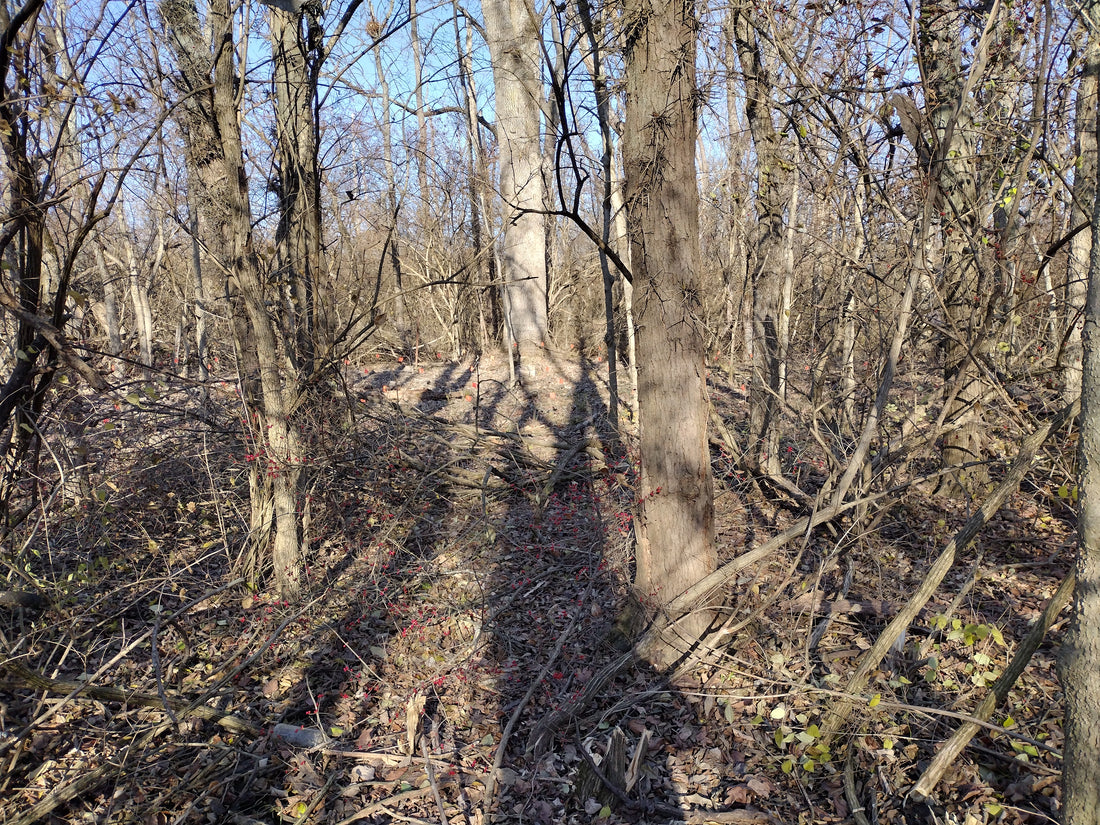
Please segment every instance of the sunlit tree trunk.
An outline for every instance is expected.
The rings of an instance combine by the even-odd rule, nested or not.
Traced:
[[[667,4],[658,0],[626,0],[622,19],[625,43],[626,123],[623,146],[626,186],[626,200],[638,327],[640,467],[635,589],[642,601],[665,605],[716,567],[713,490],[708,439],[708,407],[705,388],[704,345],[699,314],[699,205],[695,163],[698,94],[695,84],[697,18],[693,2]],[[712,619],[704,604],[680,623],[679,628],[688,641],[700,638]],[[666,665],[677,657],[675,645],[650,652],[655,664]]]
[[[322,269],[320,203],[320,177],[318,167],[318,128],[313,104],[317,86],[320,56],[323,47],[320,21],[310,4],[305,4],[301,13],[288,12],[272,7],[270,13],[278,175],[279,220],[276,236],[281,275],[286,285],[289,316],[284,335],[291,346],[291,356],[306,375],[318,368],[315,360],[319,345],[323,351],[323,326],[318,293]]]
[[[100,239],[95,248],[95,255],[96,263],[104,296],[103,322],[107,336],[108,350],[112,358],[112,370],[116,376],[122,376],[125,371],[124,364],[119,357],[122,351],[120,324],[118,290],[115,275],[108,269]]]
[[[430,232],[432,195],[429,186],[428,168],[431,156],[429,128],[424,95],[423,66],[423,51],[419,34],[417,0],[409,0],[409,26],[410,44],[414,75],[414,93],[417,121],[416,148],[417,156],[416,160],[418,187],[418,221],[420,232]]]
[[[139,354],[143,379],[147,381],[151,380],[151,369],[153,365],[153,342],[152,315],[148,293],[140,272],[138,259],[135,253],[129,227],[124,218],[124,211],[120,209],[118,213],[118,226],[124,259],[119,261],[119,265],[125,267],[134,314],[134,331],[138,339]],[[158,226],[157,249],[150,264],[154,269],[159,267],[164,255],[163,231]]]
[[[188,212],[191,254],[191,266],[193,282],[194,298],[192,304],[194,308],[194,325],[196,368],[196,375],[203,386],[201,390],[205,398],[207,391],[205,383],[209,378],[207,360],[207,320],[209,300],[206,290],[203,274],[201,248],[198,231],[198,219],[191,195],[188,193]]]
[[[597,119],[601,140],[600,144],[602,181],[601,204],[601,237],[604,244],[610,247],[613,228],[614,156],[608,86],[600,40],[596,35],[591,7],[588,0],[578,0],[577,6],[590,49],[589,70],[596,102]],[[609,399],[609,422],[613,429],[618,429],[618,409],[619,399],[615,287],[622,274],[613,271],[605,250],[601,249],[599,255],[604,292],[605,340],[608,355]]]
[[[540,26],[527,0],[485,0],[482,4],[485,30],[493,69],[497,136],[504,226],[501,257],[505,287],[505,315],[513,343],[517,346],[524,374],[530,374],[548,341],[546,249],[542,159],[540,127],[543,101],[540,74]]]
[[[1065,697],[1065,736],[1063,783],[1063,822],[1067,825],[1100,825],[1100,678],[1100,556],[1100,196],[1100,174],[1094,157],[1098,139],[1096,65],[1092,66],[1093,78],[1087,85],[1083,77],[1078,93],[1091,95],[1083,104],[1093,113],[1086,121],[1090,134],[1087,139],[1081,120],[1076,126],[1081,147],[1091,144],[1094,153],[1090,168],[1092,200],[1078,205],[1091,210],[1091,245],[1087,278],[1087,296],[1084,308],[1080,435],[1078,479],[1081,500],[1078,521],[1078,545],[1072,619],[1061,654],[1060,675]],[[1100,3],[1090,0],[1084,9],[1092,44],[1100,21]],[[1074,187],[1075,200],[1082,180],[1077,177]],[[1096,50],[1090,50],[1085,59],[1097,59]],[[1079,99],[1077,111],[1080,118],[1084,110]],[[1078,165],[1077,175],[1085,173]]]
[[[168,31],[168,41],[179,63],[181,92],[187,93],[181,115],[189,174],[209,243],[227,276],[235,347],[238,355],[243,395],[253,439],[254,461],[250,464],[251,536],[246,558],[247,573],[254,582],[259,576],[261,554],[269,550],[277,591],[286,598],[296,597],[302,585],[298,501],[302,450],[289,416],[296,402],[293,385],[285,382],[279,366],[286,363],[266,303],[265,286],[253,246],[250,207],[237,106],[237,76],[234,58],[232,14],[228,0],[212,0],[206,23],[213,42],[205,40],[194,0],[162,0],[159,9]]]
[[[1089,220],[1089,211],[1093,203],[1098,159],[1096,123],[1098,79],[1100,75],[1100,32],[1094,24],[1085,26],[1083,64],[1076,99],[1075,130],[1076,154],[1069,225],[1070,230]],[[1066,322],[1069,327],[1062,359],[1064,371],[1064,395],[1067,404],[1081,393],[1082,321],[1081,315],[1085,302],[1092,236],[1091,227],[1076,234],[1071,241],[1067,266],[1066,301]],[[1096,15],[1096,2],[1089,2],[1086,6],[1086,20]]]
[[[472,26],[465,26],[465,42],[459,26],[459,3],[452,0],[452,20],[455,36],[456,51],[459,56],[459,75],[462,92],[461,104],[466,116],[468,168],[468,190],[471,237],[481,283],[478,302],[480,324],[482,328],[480,346],[483,351],[491,343],[499,343],[503,321],[501,317],[501,290],[497,282],[497,259],[493,244],[485,242],[486,226],[491,225],[489,212],[490,168],[478,118],[477,90],[471,65],[472,43]],[[510,356],[509,361],[510,372],[514,366]]]

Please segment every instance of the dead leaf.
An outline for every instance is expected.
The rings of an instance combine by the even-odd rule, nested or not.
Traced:
[[[754,798],[754,794],[745,783],[742,783],[731,787],[726,790],[724,801],[725,805],[736,804],[748,804]]]

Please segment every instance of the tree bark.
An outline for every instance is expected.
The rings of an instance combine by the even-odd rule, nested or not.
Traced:
[[[696,179],[697,95],[695,76],[697,18],[694,2],[663,3],[658,0],[626,0],[623,16],[626,74],[626,124],[623,148],[626,183],[626,200],[638,326],[640,462],[635,591],[643,601],[655,606],[665,605],[715,569],[713,485],[707,435],[708,415],[705,381],[704,344],[699,317],[699,202]],[[693,642],[704,633],[712,617],[705,604],[679,624],[682,636]],[[655,665],[666,666],[679,657],[678,645],[661,645],[650,654]]]
[[[380,120],[383,148],[383,166],[385,170],[389,215],[395,226],[389,237],[388,248],[394,280],[394,320],[395,330],[403,348],[407,348],[411,340],[405,298],[404,273],[402,263],[400,234],[398,230],[399,206],[392,138],[390,89],[381,56],[381,42],[374,45],[376,75],[381,92],[382,115]]]
[[[1091,0],[1084,5],[1085,19],[1092,23],[1085,26],[1085,42],[1081,75],[1077,91],[1075,119],[1075,147],[1076,159],[1069,222],[1070,230],[1091,219],[1088,212],[1095,200],[1098,160],[1097,131],[1097,99],[1100,74],[1100,34],[1096,0]],[[1068,331],[1063,355],[1064,398],[1071,400],[1081,394],[1083,310],[1086,298],[1092,236],[1091,227],[1076,234],[1071,240],[1067,264],[1065,306]]]
[[[284,337],[295,344],[290,347],[292,358],[306,376],[317,370],[316,354],[323,326],[316,291],[320,282],[322,234],[320,215],[320,177],[318,167],[318,130],[313,105],[323,44],[320,22],[307,3],[302,13],[290,13],[274,7],[269,8],[273,63],[273,85],[275,93],[276,149],[278,172],[279,221],[276,236],[278,257],[287,294],[288,316]]]
[[[249,476],[251,513],[250,545],[244,556],[248,576],[255,582],[261,574],[260,556],[270,551],[277,591],[285,598],[296,597],[302,587],[298,504],[302,449],[295,429],[288,420],[297,402],[295,386],[281,375],[280,364],[285,362],[273,322],[267,311],[264,283],[253,246],[250,206],[237,106],[237,77],[234,63],[233,24],[229,0],[212,0],[206,23],[213,43],[206,43],[194,0],[162,0],[159,9],[180,70],[179,86],[186,96],[181,119],[188,172],[208,242],[227,277],[234,342],[238,357],[243,397],[254,442]]]
[[[512,341],[518,347],[522,372],[530,376],[548,341],[547,290],[544,185],[540,139],[540,127],[543,98],[540,79],[539,24],[525,0],[484,0],[482,7],[495,88],[496,134],[499,150],[500,192],[503,203],[502,275],[505,282],[505,314]]]
[[[1078,482],[1079,486],[1078,551],[1075,570],[1076,580],[1073,599],[1073,616],[1061,655],[1060,672],[1065,696],[1064,801],[1064,824],[1069,825],[1098,825],[1100,821],[1100,681],[1096,678],[1100,670],[1100,186],[1094,178],[1091,224],[1091,250],[1088,273],[1088,288],[1084,314],[1082,380]],[[1089,18],[1096,22],[1097,4],[1094,0],[1086,7]],[[1094,119],[1093,129],[1100,127]]]

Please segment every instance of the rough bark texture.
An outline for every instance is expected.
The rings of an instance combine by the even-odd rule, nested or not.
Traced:
[[[1096,679],[1100,671],[1100,206],[1094,192],[1093,211],[1091,218],[1092,239],[1083,335],[1083,361],[1079,466],[1080,509],[1078,522],[1079,538],[1073,606],[1074,614],[1061,656],[1061,676],[1065,695],[1064,802],[1064,824],[1069,825],[1097,825],[1100,821],[1100,680]],[[1090,7],[1090,14],[1096,11],[1094,2]]]
[[[640,441],[640,467],[635,590],[642,600],[656,606],[667,604],[715,568],[713,486],[707,436],[708,408],[705,385],[704,346],[698,315],[699,219],[695,156],[697,125],[695,67],[697,17],[692,1],[627,0],[623,20],[626,49],[626,124],[623,150],[638,332]],[[703,604],[679,626],[688,640],[700,637],[711,619]],[[662,649],[653,654],[655,664],[664,665],[677,656],[674,649]]]
[[[282,279],[286,283],[287,320],[284,337],[296,344],[292,351],[301,369],[311,373],[317,366],[313,363],[318,334],[323,329],[316,292],[322,263],[321,249],[320,178],[317,166],[317,131],[313,108],[315,77],[322,35],[319,20],[311,13],[293,14],[272,7],[269,12],[273,59],[273,82],[276,106],[276,151],[278,166],[279,221],[276,236]]]
[[[1089,211],[1095,198],[1098,159],[1096,126],[1098,79],[1100,75],[1100,35],[1095,24],[1085,27],[1085,42],[1082,71],[1077,92],[1075,122],[1076,158],[1069,223],[1070,230],[1089,219]],[[1064,371],[1064,399],[1071,400],[1080,394],[1082,375],[1082,334],[1083,320],[1078,314],[1083,312],[1087,289],[1088,270],[1092,238],[1091,229],[1087,229],[1074,236],[1071,242],[1067,264],[1066,307],[1069,328],[1062,360]],[[1086,4],[1085,11],[1090,18],[1099,17],[1095,1]]]
[[[495,93],[496,133],[499,149],[500,191],[503,202],[504,234],[501,253],[502,275],[505,281],[505,312],[512,339],[528,372],[548,340],[546,254],[544,204],[545,183],[543,178],[540,133],[542,98],[540,74],[539,25],[525,0],[483,0],[484,23],[493,70]]]
[[[227,275],[235,346],[240,360],[242,386],[259,457],[250,473],[252,548],[247,556],[254,561],[270,545],[277,590],[286,597],[294,597],[300,589],[300,538],[297,500],[302,451],[294,428],[289,426],[288,416],[294,404],[293,389],[284,385],[279,365],[284,362],[272,320],[267,313],[264,286],[252,240],[250,207],[236,103],[236,70],[233,62],[232,21],[228,0],[214,0],[209,7],[207,26],[213,37],[212,47],[204,38],[194,0],[163,0],[159,10],[169,32],[168,41],[179,64],[181,92],[188,93],[181,117],[191,186],[199,194],[197,207],[212,251],[216,252],[220,267]],[[260,565],[254,563],[248,573],[255,579]]]

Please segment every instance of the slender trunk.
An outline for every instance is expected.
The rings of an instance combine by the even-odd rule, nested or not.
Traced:
[[[321,269],[320,174],[317,166],[318,130],[313,105],[319,67],[322,32],[319,19],[307,3],[301,13],[286,12],[274,7],[270,7],[270,23],[276,124],[277,192],[279,200],[279,221],[276,234],[278,258],[287,293],[288,322],[284,335],[291,359],[305,375],[317,370],[316,356],[326,343],[318,338],[325,335],[317,293]]]
[[[1060,674],[1065,696],[1065,736],[1063,783],[1063,822],[1067,825],[1100,825],[1100,680],[1096,679],[1100,669],[1100,170],[1094,162],[1089,171],[1093,174],[1091,244],[1084,315],[1079,461],[1080,511],[1078,521],[1078,552],[1076,560],[1073,617],[1061,654]],[[1100,25],[1100,2],[1089,0],[1084,10],[1092,34]],[[1100,124],[1094,116],[1091,123],[1093,147],[1098,143]],[[1094,97],[1086,103],[1095,114],[1097,88],[1094,80],[1090,90]]]
[[[639,419],[637,342],[634,312],[634,288],[630,281],[620,274],[619,279],[622,289],[622,308],[626,345],[628,370],[631,386],[630,398],[632,421],[637,423]],[[624,183],[619,172],[619,166],[613,162],[611,171],[612,179],[612,201],[614,232],[613,242],[616,252],[629,268],[632,266],[631,251],[627,222],[627,216],[623,198]]]
[[[198,217],[190,193],[187,201],[191,243],[191,262],[193,281],[194,298],[193,302],[195,319],[195,355],[197,363],[196,373],[199,381],[203,384],[202,391],[205,399],[207,391],[206,383],[209,378],[207,362],[207,304],[208,300],[204,284],[199,236]]]
[[[381,56],[381,42],[374,46],[376,72],[382,97],[381,127],[383,147],[383,164],[386,176],[389,217],[394,225],[389,240],[389,252],[391,265],[395,281],[394,308],[394,317],[395,329],[404,349],[408,346],[410,339],[408,319],[404,295],[404,282],[399,233],[397,228],[399,216],[399,203],[396,180],[396,169],[393,155],[392,132],[390,117],[391,102],[390,89]]]
[[[118,223],[130,291],[131,302],[134,310],[134,331],[138,338],[139,352],[143,380],[147,381],[151,380],[151,369],[153,365],[152,344],[152,322],[148,296],[141,279],[138,264],[128,226],[122,216],[124,210],[120,210]],[[160,236],[160,249],[162,254],[164,236]],[[155,265],[159,265],[159,253]]]
[[[417,120],[416,148],[417,152],[417,170],[419,193],[418,220],[421,232],[429,231],[431,197],[429,188],[428,165],[431,155],[429,129],[425,106],[423,86],[422,50],[418,28],[418,16],[416,0],[409,0],[409,25],[410,43],[414,72],[414,90]]]
[[[111,356],[112,370],[117,377],[121,377],[126,370],[120,357],[122,352],[122,345],[119,316],[119,303],[117,286],[115,276],[110,272],[105,259],[101,239],[95,249],[95,256],[104,296],[104,324],[108,341],[108,350]]]
[[[595,33],[589,0],[578,0],[578,9],[591,52],[589,70],[597,107],[597,118],[601,139],[601,168],[603,185],[601,199],[601,238],[606,247],[611,244],[613,211],[613,173],[614,155],[607,84],[599,40]],[[604,296],[605,326],[605,344],[608,356],[609,398],[609,425],[618,431],[618,406],[619,400],[616,320],[614,286],[621,274],[612,272],[606,252],[601,248],[599,256]]]
[[[963,24],[956,4],[943,0],[923,0],[920,11],[918,48],[925,75],[926,118],[931,128],[934,149],[929,174],[940,197],[931,206],[940,213],[943,232],[943,301],[947,331],[943,340],[945,390],[949,405],[946,423],[954,428],[943,439],[942,460],[945,468],[955,468],[951,474],[944,476],[939,491],[948,495],[975,494],[989,482],[985,466],[963,468],[966,463],[980,460],[984,453],[984,427],[981,401],[985,386],[973,353],[982,346],[990,296],[982,294],[983,274],[978,254],[982,218],[978,202],[977,131],[974,124],[971,82],[982,72],[986,39],[983,34],[968,76],[962,68]]]
[[[1100,76],[1100,34],[1094,26],[1086,26],[1082,73],[1077,90],[1075,124],[1076,157],[1069,224],[1070,230],[1089,220],[1089,211],[1094,201],[1098,163],[1097,132],[1096,128],[1098,80]],[[1083,312],[1087,289],[1089,257],[1092,244],[1091,227],[1076,234],[1070,243],[1066,277],[1066,323],[1069,327],[1063,356],[1065,404],[1081,393],[1081,375]],[[1049,279],[1049,266],[1043,271]]]
[[[452,1],[452,20],[455,34],[456,50],[459,55],[459,73],[463,96],[461,103],[466,115],[469,173],[469,189],[471,233],[479,278],[483,285],[479,289],[479,313],[488,329],[481,342],[481,350],[486,349],[490,342],[500,343],[503,324],[501,314],[502,290],[496,282],[499,270],[494,245],[485,243],[485,226],[491,225],[487,195],[490,179],[489,162],[482,137],[478,116],[477,90],[471,65],[472,43],[472,27],[466,25],[466,39],[464,48],[458,21],[459,11],[457,0]],[[509,344],[510,373],[513,368]]]
[[[206,43],[194,0],[161,0],[159,8],[181,75],[179,85],[191,90],[180,109],[188,171],[209,248],[214,252],[227,276],[227,290],[243,400],[254,443],[249,473],[251,513],[250,545],[243,557],[247,574],[254,583],[262,569],[261,558],[270,551],[277,591],[286,598],[295,598],[301,589],[300,521],[298,507],[302,451],[297,432],[288,419],[297,403],[294,385],[285,384],[279,368],[287,359],[280,353],[274,324],[267,311],[265,285],[253,247],[249,194],[240,132],[232,16],[228,0],[211,0],[206,23],[213,42]]]

